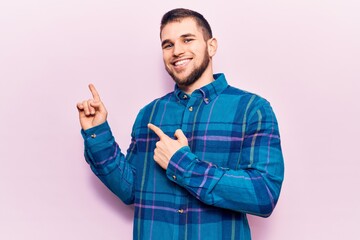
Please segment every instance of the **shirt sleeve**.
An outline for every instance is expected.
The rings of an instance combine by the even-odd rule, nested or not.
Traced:
[[[99,179],[115,194],[126,204],[132,204],[134,200],[134,180],[135,170],[122,153],[112,134],[111,130],[107,122],[106,122],[98,126],[85,130],[81,130],[81,133],[84,139],[85,149],[85,160],[89,163],[92,170]],[[127,153],[131,152],[134,154],[136,150],[136,144],[133,140]]]
[[[267,102],[253,110],[248,120],[241,150],[241,160],[238,169],[234,169],[219,167],[203,159],[199,159],[187,146],[182,148],[175,153],[170,160],[166,173],[168,178],[186,189],[195,197],[206,204],[218,207],[265,217],[270,216],[278,200],[283,179],[284,171],[284,166],[279,134],[278,125],[270,104]],[[244,162],[247,164],[240,164]]]

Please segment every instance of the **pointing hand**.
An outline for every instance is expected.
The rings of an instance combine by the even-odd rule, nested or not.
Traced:
[[[94,85],[90,83],[89,88],[93,97],[92,99],[82,101],[82,102],[77,104],[77,107],[79,114],[80,123],[83,130],[87,130],[88,129],[99,125],[105,122],[107,118],[107,111],[104,105],[101,100],[99,95]]]
[[[170,137],[163,132],[160,128],[150,123],[149,122],[148,127],[148,128],[152,130],[160,139],[156,144],[156,147],[154,151],[154,159],[162,168],[166,170],[168,166],[170,160],[174,153],[184,146],[188,146],[188,141],[186,137],[181,129],[176,130],[174,135],[175,139],[170,138]]]

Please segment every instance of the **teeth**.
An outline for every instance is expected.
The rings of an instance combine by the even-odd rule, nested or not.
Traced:
[[[174,66],[175,65],[176,66],[183,65],[189,61],[191,60],[188,59],[183,59],[185,60],[182,60],[175,62]]]

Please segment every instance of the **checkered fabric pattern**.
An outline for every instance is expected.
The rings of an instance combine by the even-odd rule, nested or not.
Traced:
[[[124,202],[135,206],[134,217],[134,239],[154,240],[203,239],[209,240],[232,239],[249,240],[251,236],[246,214],[250,214],[266,217],[271,214],[278,200],[284,174],[284,167],[277,121],[269,102],[257,95],[229,86],[224,74],[215,74],[213,82],[187,95],[176,86],[174,91],[152,102],[140,110],[133,127],[131,144],[126,154],[122,153],[114,138],[107,122],[82,132],[85,142],[85,157],[92,170],[108,188]],[[147,126],[148,122],[158,126],[169,136],[173,136],[176,129],[182,129],[188,140],[189,145],[180,149],[172,156],[167,170],[162,169],[153,159],[155,145],[159,138]]]

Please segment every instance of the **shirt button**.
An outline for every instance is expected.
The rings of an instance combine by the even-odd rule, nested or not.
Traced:
[[[193,111],[193,107],[191,107],[193,106],[189,107],[189,111],[193,112],[191,111]]]
[[[183,95],[183,99],[187,99],[188,98],[187,95]]]
[[[175,180],[176,180],[176,176],[174,175],[171,177]]]
[[[185,212],[184,211],[183,209],[179,209],[177,212],[181,214]]]
[[[91,137],[92,138],[96,138],[96,134],[92,134]]]

